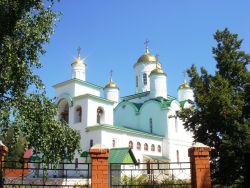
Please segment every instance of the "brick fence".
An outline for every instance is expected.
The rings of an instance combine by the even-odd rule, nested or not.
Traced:
[[[189,149],[189,154],[191,166],[191,175],[192,187],[195,188],[211,188],[210,166],[209,157],[210,148],[208,147],[193,147]],[[108,188],[109,186],[109,166],[108,162],[109,154],[109,149],[101,145],[94,145],[89,151],[90,155],[92,159],[92,164],[91,187],[94,188]],[[1,160],[4,160],[4,157],[8,151],[7,147],[3,145],[0,145],[0,156]],[[2,166],[0,170],[1,170],[0,175],[2,175]],[[3,179],[1,178],[0,182]]]
[[[193,147],[189,149],[189,154],[191,165],[191,175],[192,187],[195,188],[211,188],[210,166],[209,156],[209,152],[212,150],[208,147],[204,147],[200,146],[202,147]],[[100,144],[99,146],[94,146],[90,149],[90,153],[92,160],[92,188],[108,188],[108,181],[109,183],[108,174],[108,165],[109,149],[105,148],[101,148]]]

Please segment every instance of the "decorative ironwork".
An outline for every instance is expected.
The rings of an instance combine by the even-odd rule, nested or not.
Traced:
[[[91,163],[59,163],[59,165],[49,164],[45,164],[41,162],[29,162],[23,161],[25,162],[7,161],[2,161],[4,179],[3,183],[5,188],[14,187],[32,187],[36,188],[43,187],[88,187],[90,184],[91,173],[90,169]]]
[[[142,188],[147,187],[168,187],[170,188],[175,187],[179,187],[183,188],[192,187],[191,182],[190,162],[172,163],[151,163],[147,163],[129,164],[130,163],[123,164],[125,163],[114,163],[110,164],[110,187],[138,187]]]

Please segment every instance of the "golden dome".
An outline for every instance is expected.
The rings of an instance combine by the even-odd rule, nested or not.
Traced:
[[[190,87],[187,83],[185,79],[184,81],[179,87],[179,89],[189,89]]]
[[[151,62],[149,63],[153,62],[156,62],[157,60],[157,59],[154,55],[150,54],[148,48],[146,48],[146,52],[141,56],[139,58],[137,61],[137,63],[146,62]]]
[[[157,68],[152,71],[151,71],[150,75],[153,74],[164,74],[165,75],[164,71],[160,68],[157,67]]]
[[[81,59],[79,55],[72,64],[73,65],[85,65],[84,59]]]
[[[107,88],[117,88],[118,89],[117,85],[115,85],[117,84],[113,82],[112,77],[113,72],[111,69],[110,74],[110,78],[108,83],[104,88],[104,89]]]
[[[104,88],[118,88],[116,84],[117,83],[114,83],[111,79],[109,82]]]

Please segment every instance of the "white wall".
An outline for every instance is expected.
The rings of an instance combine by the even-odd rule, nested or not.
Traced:
[[[108,103],[100,101],[97,100],[99,99],[95,99],[89,98],[88,103],[87,121],[87,126],[97,125],[97,109],[98,107],[102,107],[104,111],[104,121],[100,123],[102,124],[108,124],[113,125],[113,105],[112,103]]]
[[[160,138],[147,138],[142,135],[138,135],[131,133],[129,134],[124,132],[113,130],[115,131],[107,130],[103,130],[102,133],[102,137],[101,135],[102,141],[101,139],[102,144],[103,144],[109,148],[112,148],[112,140],[115,139],[116,141],[116,147],[127,147],[129,146],[129,142],[130,140],[133,141],[133,148],[132,150],[137,160],[140,159],[141,162],[143,162],[143,155],[149,155],[162,156],[162,152],[158,152],[157,150],[157,146],[160,145],[162,149],[162,139]],[[141,151],[137,150],[137,142],[140,142],[141,144]],[[155,151],[153,152],[151,152],[151,144],[154,144],[155,146]],[[148,151],[144,151],[144,144],[147,143],[148,145]]]
[[[91,94],[96,96],[100,96],[100,89],[96,89],[88,86],[83,85],[79,83],[75,83],[75,89],[74,94],[75,92],[74,96],[77,96],[87,94]]]
[[[166,131],[166,127],[167,121],[166,119],[167,115],[165,110],[161,110],[160,105],[157,101],[151,100],[149,101],[144,103],[140,110],[140,112],[138,116],[139,118],[139,130],[145,131],[146,132],[150,132],[149,119],[152,118],[153,126],[153,134],[164,135],[164,134]]]
[[[150,76],[150,96],[151,98],[162,97],[166,98],[167,96],[167,79],[165,75],[153,74],[151,75]]]
[[[57,87],[55,88],[56,96],[57,97],[58,97],[66,93],[70,95],[70,96],[74,96],[75,92],[74,94],[75,89],[75,85],[73,83],[71,84],[63,85],[59,87]]]
[[[141,63],[137,64],[134,68],[134,78],[135,92],[137,93],[146,92],[144,91],[149,91],[150,89],[150,80],[149,75],[153,69],[154,70],[156,68],[156,64],[154,63]],[[144,85],[143,82],[143,74],[146,73],[147,75],[147,85]],[[138,87],[136,87],[136,76],[138,76]]]
[[[188,100],[194,101],[194,97],[193,90],[190,88],[182,88],[184,89],[179,89],[178,92],[178,101],[182,101],[186,100],[190,99]]]
[[[139,121],[138,116],[134,108],[131,104],[124,102],[120,104],[119,105],[114,111],[114,124],[121,125],[131,128],[138,129],[139,127],[137,126]]]

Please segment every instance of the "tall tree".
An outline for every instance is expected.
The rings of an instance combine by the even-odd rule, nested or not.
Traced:
[[[2,132],[2,137],[6,143],[15,144],[19,138],[23,138],[27,144],[31,145],[36,153],[41,152],[43,161],[57,163],[65,159],[72,159],[76,149],[79,149],[80,136],[78,132],[70,128],[65,123],[55,119],[57,108],[53,102],[45,96],[44,86],[38,75],[34,75],[34,69],[42,67],[38,56],[45,54],[44,44],[48,43],[57,19],[58,13],[53,12],[52,8],[54,3],[54,0],[0,0],[0,87],[0,124]],[[11,132],[14,136],[13,140],[9,140]],[[31,90],[31,86],[33,89],[31,93],[27,92]]]
[[[231,183],[243,176],[244,176],[246,157],[250,151],[250,74],[247,66],[250,61],[250,55],[240,49],[243,40],[239,40],[237,34],[233,34],[227,29],[215,32],[214,38],[217,42],[217,46],[212,48],[212,52],[217,63],[215,74],[209,74],[203,66],[201,69],[200,75],[194,65],[187,71],[190,78],[190,86],[193,87],[195,100],[194,108],[188,109],[184,109],[179,115],[184,121],[185,128],[193,131],[195,141],[212,147],[211,156],[212,177],[217,181],[227,184]]]

